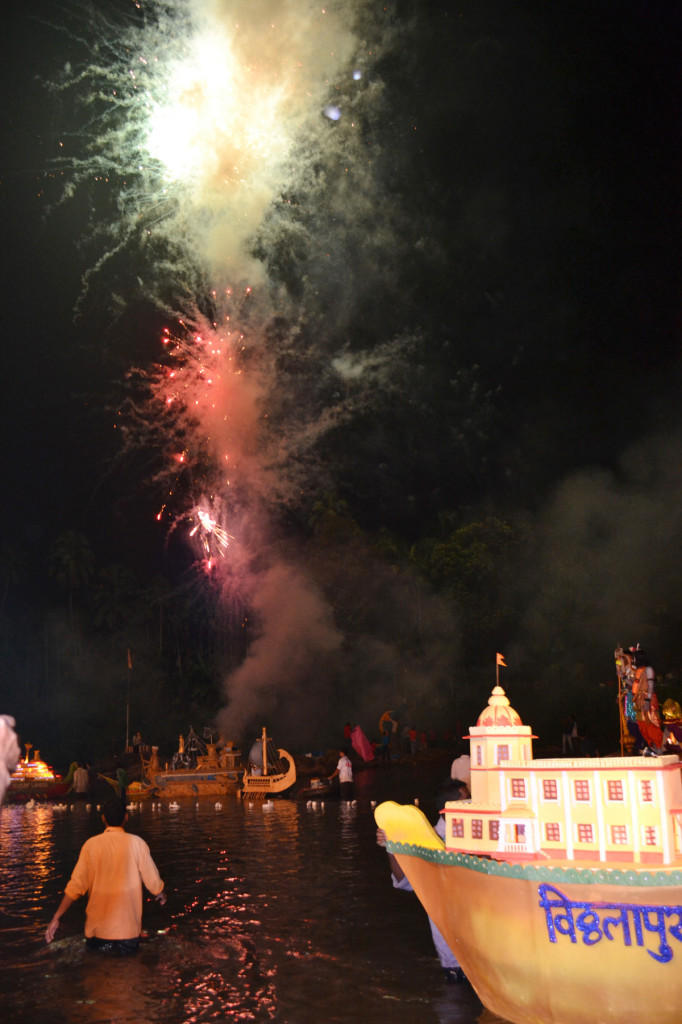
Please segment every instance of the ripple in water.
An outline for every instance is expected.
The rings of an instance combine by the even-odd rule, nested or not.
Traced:
[[[145,937],[138,956],[114,958],[86,951],[83,941],[84,905],[80,900],[63,919],[57,939],[48,948],[43,932],[58,903],[83,841],[102,827],[97,811],[78,804],[71,810],[10,805],[0,810],[0,985],[4,1021],[19,1024],[187,1024],[230,1021],[312,1024],[358,1020],[366,1024],[473,1024],[494,1024],[469,986],[445,985],[432,947],[425,913],[414,896],[393,891],[384,852],[376,846],[372,804],[361,784],[356,807],[331,800],[313,810],[302,801],[280,800],[269,808],[228,797],[218,812],[213,801],[186,801],[173,813],[166,804],[142,804],[131,811],[128,828],[146,838],[164,880],[169,898],[165,908],[148,898],[144,912]]]

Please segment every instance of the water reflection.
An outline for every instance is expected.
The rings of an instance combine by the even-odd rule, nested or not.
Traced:
[[[282,1022],[292,1024],[361,1020],[365,1024],[414,1024],[493,1024],[469,986],[445,985],[435,956],[425,914],[415,897],[392,891],[385,854],[376,846],[372,800],[385,798],[376,786],[359,786],[355,805],[330,801],[316,808],[294,800],[277,800],[268,807],[231,798],[217,811],[214,803],[187,801],[174,813],[166,805],[142,805],[131,811],[129,828],[146,838],[170,896],[165,908],[147,899],[144,912],[145,939],[137,956],[117,959],[86,951],[82,940],[84,909],[80,900],[64,918],[58,939],[48,948],[42,937],[84,840],[102,827],[96,811],[79,804],[71,811],[6,805],[0,812],[0,979],[4,1020],[19,1024],[43,1020],[52,1024],[189,1024],[212,1021]]]

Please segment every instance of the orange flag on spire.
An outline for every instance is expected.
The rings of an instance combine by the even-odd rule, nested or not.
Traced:
[[[496,663],[499,667],[500,666],[508,667],[505,662],[503,654],[497,653],[496,658]]]

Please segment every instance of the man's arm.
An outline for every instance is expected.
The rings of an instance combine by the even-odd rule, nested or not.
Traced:
[[[400,883],[405,879],[405,875],[394,854],[390,853],[387,849],[387,853],[392,874],[396,883]],[[378,845],[386,848],[386,833],[381,829],[377,828],[376,839]]]
[[[60,923],[60,919],[63,915],[75,901],[65,893],[56,912],[53,917],[48,926],[45,933],[46,943],[51,943],[54,938]]]
[[[164,889],[164,883],[161,878],[148,846],[140,837],[135,837],[137,852],[137,856],[138,868],[142,882],[151,895],[163,906],[166,902],[166,895]]]

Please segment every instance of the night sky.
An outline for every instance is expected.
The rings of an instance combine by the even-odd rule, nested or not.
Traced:
[[[89,89],[113,88],[101,69],[113,68],[126,89],[123,37],[150,38],[134,5],[117,0],[50,6],[29,1],[6,15],[0,165],[0,206],[3,228],[3,537],[23,565],[18,573],[3,569],[3,706],[44,727],[32,710],[51,690],[34,651],[58,630],[60,694],[75,688],[61,722],[78,723],[88,679],[107,677],[111,648],[94,631],[77,653],[66,636],[66,598],[46,571],[57,538],[72,529],[89,537],[98,566],[125,565],[142,581],[162,575],[171,587],[200,579],[187,510],[212,493],[240,549],[205,587],[224,611],[219,633],[250,616],[250,640],[215,662],[225,728],[247,729],[263,715],[277,714],[285,737],[302,744],[316,721],[322,740],[349,717],[373,727],[377,713],[401,702],[424,718],[430,702],[440,718],[467,676],[463,714],[485,702],[497,649],[511,666],[504,685],[525,714],[559,715],[612,677],[612,648],[641,640],[678,697],[682,545],[682,417],[680,413],[681,15],[674,3],[414,2],[337,4],[338,48],[329,71],[324,38],[305,4],[270,5],[302,53],[311,84],[280,116],[292,140],[280,167],[261,152],[243,174],[260,188],[170,193],[161,203],[138,166],[137,144],[117,146],[130,114],[106,103],[83,105]],[[407,659],[399,644],[414,589],[383,562],[329,553],[311,540],[310,516],[334,495],[366,538],[389,535],[407,551],[451,522],[461,526],[493,516],[513,525],[521,539],[504,600],[516,610],[492,634],[489,666],[465,661],[456,622],[437,594],[419,584],[425,650]],[[224,317],[213,290],[254,288],[232,317],[244,327],[243,381],[227,385],[221,400],[238,410],[228,440],[241,454],[229,492],[217,481],[212,446],[199,444],[202,425],[168,425],[148,397],[162,329],[179,318]],[[226,24],[253,19],[252,68],[287,67],[266,31],[268,4],[231,4],[214,5]],[[194,461],[183,477],[164,468],[171,431],[183,434]],[[220,117],[213,138],[219,177],[229,149]],[[89,63],[99,69],[83,87],[60,88]],[[157,698],[171,670],[158,663],[149,672]],[[125,418],[133,400],[149,410],[141,426]],[[122,625],[115,637],[122,651],[134,637]],[[339,122],[324,114],[325,104],[339,104]],[[192,148],[179,137],[175,156]],[[105,685],[114,694],[120,672]]]

